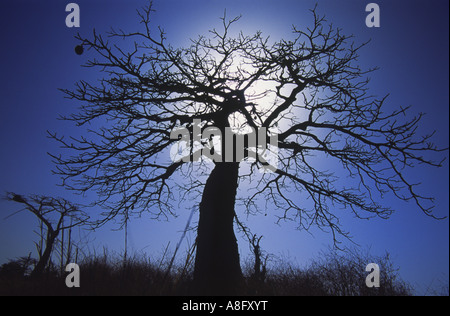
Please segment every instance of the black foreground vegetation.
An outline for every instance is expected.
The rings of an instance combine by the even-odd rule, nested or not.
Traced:
[[[151,260],[142,256],[135,256],[124,261],[122,256],[105,254],[85,259],[80,262],[80,288],[69,288],[64,284],[69,272],[61,271],[57,266],[50,263],[43,275],[36,277],[30,275],[36,260],[29,257],[23,257],[4,264],[0,267],[0,295],[110,295],[157,296],[162,295],[187,296],[192,293],[193,279],[193,264],[188,262],[171,266],[169,260]],[[257,268],[254,258],[249,258],[243,266],[244,282],[239,294],[244,295],[275,296],[413,296],[413,288],[399,277],[398,270],[391,261],[389,254],[382,256],[372,257],[359,251],[341,252],[330,250],[311,262],[307,267],[301,268],[293,265],[286,260],[274,259],[269,267],[264,264]],[[380,288],[369,288],[364,284],[368,274],[364,267],[371,261],[376,261],[380,267]]]

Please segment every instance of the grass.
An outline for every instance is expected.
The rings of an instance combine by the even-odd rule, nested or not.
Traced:
[[[189,296],[192,288],[192,262],[188,265],[172,265],[168,262],[152,260],[143,256],[134,256],[124,261],[122,256],[103,255],[86,258],[78,263],[80,268],[80,288],[66,288],[65,280],[69,272],[60,271],[53,266],[48,267],[46,273],[41,276],[33,278],[29,276],[34,260],[24,257],[0,266],[0,295],[72,295],[95,296],[107,295],[122,296],[130,295],[143,296]],[[343,253],[330,250],[303,268],[295,266],[285,260],[272,260],[270,265],[262,267],[255,273],[254,261],[251,257],[242,265],[245,280],[242,291],[243,295],[274,296],[310,296],[314,295],[325,296],[366,296],[379,295],[386,296],[403,295],[412,295],[413,289],[401,279],[388,254],[374,259],[380,266],[380,288],[369,288],[365,285],[367,256],[357,252]]]

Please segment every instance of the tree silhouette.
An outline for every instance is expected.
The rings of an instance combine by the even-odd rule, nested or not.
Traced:
[[[47,266],[51,257],[57,239],[61,232],[70,228],[86,224],[90,217],[76,205],[62,198],[57,198],[46,196],[40,196],[34,195],[27,197],[11,192],[6,193],[6,200],[17,202],[24,205],[24,209],[30,212],[36,216],[41,224],[45,225],[46,229],[46,233],[44,237],[44,243],[43,252],[39,248],[39,259],[30,276],[38,276],[42,274]]]
[[[57,166],[55,172],[61,175],[67,188],[84,192],[95,188],[99,194],[98,204],[108,208],[102,222],[120,216],[147,211],[158,217],[173,214],[177,193],[188,200],[199,196],[199,215],[196,258],[194,276],[197,294],[237,294],[242,279],[237,242],[234,232],[236,195],[240,182],[249,181],[250,188],[240,204],[247,213],[268,212],[273,209],[283,210],[280,219],[293,217],[304,230],[314,225],[332,231],[335,242],[338,235],[348,236],[339,224],[338,208],[349,210],[360,218],[376,216],[388,218],[394,210],[380,203],[380,195],[391,192],[400,200],[413,200],[426,215],[432,216],[432,199],[419,194],[414,183],[408,181],[404,171],[418,164],[437,166],[442,164],[426,158],[422,154],[442,151],[430,142],[431,134],[417,138],[416,131],[423,114],[407,119],[408,107],[388,112],[385,105],[386,97],[378,99],[368,94],[368,74],[374,69],[362,70],[356,63],[359,52],[367,43],[359,45],[312,10],[313,24],[305,30],[293,29],[291,39],[273,42],[258,32],[252,35],[233,34],[232,27],[240,18],[228,19],[224,15],[220,30],[212,29],[209,36],[199,36],[187,47],[174,47],[168,43],[163,28],[153,29],[150,22],[151,4],[139,13],[144,28],[138,32],[111,31],[107,39],[94,31],[92,39],[76,36],[96,56],[85,65],[99,68],[106,76],[98,82],[79,81],[75,90],[63,90],[69,98],[80,101],[80,112],[64,118],[82,126],[90,124],[90,137],[84,136],[68,141],[54,133],[49,135],[76,155],[52,155]],[[226,154],[229,147],[223,137],[218,143],[210,133],[205,136],[204,132],[211,129],[220,135],[226,135],[231,129],[234,142],[244,133],[258,133],[258,145],[251,144],[250,138],[242,141],[245,151],[243,157],[249,161],[245,168],[234,152]],[[180,159],[170,159],[170,151],[184,139],[185,146]],[[276,148],[261,145],[277,136]],[[265,159],[262,152],[274,154],[277,161]],[[186,179],[184,186],[174,187],[180,176]],[[211,160],[197,158],[202,155],[216,158],[211,166]],[[206,181],[202,181],[201,172],[208,174]],[[176,133],[182,127],[188,134]],[[131,43],[131,48],[119,43]]]

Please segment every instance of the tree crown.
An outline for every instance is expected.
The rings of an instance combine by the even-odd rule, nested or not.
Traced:
[[[258,175],[255,171],[262,161],[254,160],[240,178],[250,180],[251,188],[240,202],[249,213],[261,211],[260,198],[283,211],[279,219],[296,218],[300,228],[308,229],[312,225],[329,228],[332,232],[347,235],[341,228],[334,208],[347,208],[360,218],[375,216],[387,218],[394,210],[378,202],[377,196],[392,192],[399,200],[414,201],[425,214],[432,216],[432,199],[419,194],[414,183],[407,180],[405,170],[418,164],[441,166],[443,161],[433,161],[422,155],[443,151],[431,142],[432,134],[417,137],[416,132],[423,114],[407,119],[408,106],[388,112],[385,105],[388,96],[379,99],[369,94],[369,73],[375,69],[362,70],[357,63],[358,53],[367,43],[359,45],[316,13],[316,9],[311,10],[314,20],[311,27],[304,30],[293,28],[291,38],[273,42],[259,32],[252,35],[231,35],[231,28],[239,19],[221,18],[221,29],[211,29],[209,37],[203,36],[191,40],[191,46],[178,49],[169,44],[162,28],[155,34],[150,22],[152,5],[139,13],[144,28],[137,32],[111,31],[108,39],[94,32],[91,40],[78,36],[83,45],[98,56],[87,63],[87,67],[99,67],[106,75],[95,85],[86,81],[78,82],[75,90],[63,90],[69,98],[81,101],[80,112],[64,119],[71,120],[81,126],[98,119],[108,120],[104,127],[91,131],[93,138],[82,137],[69,142],[51,132],[51,137],[76,154],[70,158],[52,154],[57,166],[56,173],[61,175],[69,188],[84,191],[97,188],[100,197],[98,203],[109,207],[105,220],[125,212],[149,210],[157,216],[173,213],[174,191],[170,180],[178,172],[190,180],[183,194],[199,192],[204,184],[194,174],[194,168],[182,161],[170,162],[168,152],[177,140],[170,138],[171,131],[181,126],[192,128],[194,120],[200,120],[203,128],[214,126],[222,130],[227,127],[242,133],[265,127],[268,135],[277,133],[278,164],[272,173]],[[317,163],[318,156],[334,169],[341,165],[340,172],[335,172]],[[126,52],[118,43],[118,39],[132,43],[132,49]],[[201,162],[195,168],[207,168]],[[196,147],[191,136],[190,148]]]

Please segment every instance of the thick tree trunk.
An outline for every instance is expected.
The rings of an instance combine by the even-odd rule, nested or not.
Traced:
[[[239,163],[216,163],[215,167],[211,173],[206,183],[200,205],[200,215],[198,228],[197,245],[197,249],[194,273],[194,279],[196,294],[201,295],[234,295],[238,294],[242,284],[242,278],[237,241],[235,236],[233,227],[235,211],[234,209],[236,194],[238,183],[238,175]]]

